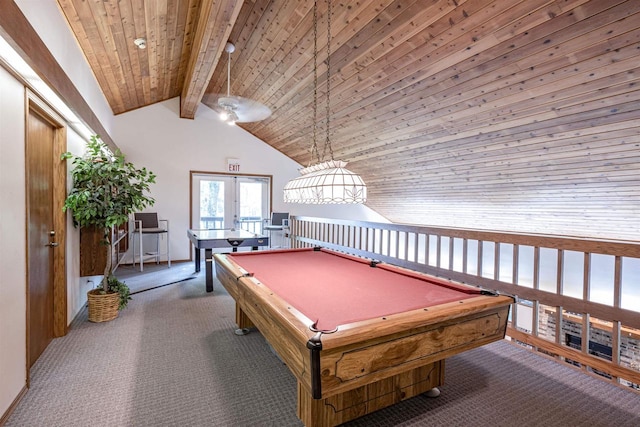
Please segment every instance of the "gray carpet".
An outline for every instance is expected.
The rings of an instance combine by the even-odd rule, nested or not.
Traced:
[[[295,414],[295,379],[272,352],[260,334],[256,332],[241,337],[234,335],[234,303],[218,282],[212,294],[205,294],[203,272],[197,278],[138,293],[116,320],[102,324],[89,323],[84,312],[74,321],[68,335],[53,342],[33,367],[31,388],[8,421],[8,426],[301,426]],[[417,397],[346,424],[355,426],[640,426],[640,395],[617,387],[503,341],[450,358],[446,366],[446,383],[439,398]]]
[[[170,268],[165,264],[146,263],[141,273],[139,265],[120,265],[114,274],[117,278],[128,285],[132,293],[142,292],[151,289],[176,283],[187,280],[195,279],[197,276],[193,262],[173,262]],[[201,265],[202,270],[204,273],[204,264]]]

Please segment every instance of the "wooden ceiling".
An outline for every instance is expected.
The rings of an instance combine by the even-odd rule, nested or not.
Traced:
[[[348,169],[360,174],[368,184],[368,206],[395,222],[640,240],[640,2],[636,0],[363,0],[332,3],[331,26],[330,128],[334,158],[349,161]],[[200,101],[210,105],[213,94],[226,92],[226,55],[222,55],[227,39],[235,44],[231,72],[231,94],[259,101],[272,109],[273,115],[265,121],[241,124],[243,128],[305,166],[309,164],[313,112],[313,2],[289,0],[220,1],[206,0],[58,0],[115,115],[181,95],[181,116],[192,118]],[[327,59],[327,5],[320,0],[318,31],[319,128],[324,133]],[[137,36],[147,38],[147,49],[138,51],[132,43]]]

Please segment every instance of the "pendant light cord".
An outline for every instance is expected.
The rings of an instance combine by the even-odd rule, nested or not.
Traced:
[[[326,79],[326,138],[322,156],[324,161],[324,159],[327,148],[329,151],[329,159],[333,160],[334,157],[330,140],[330,84],[331,68],[330,64],[331,46],[331,0],[327,0],[327,57],[326,62],[327,66]]]
[[[314,91],[313,94],[313,142],[310,155],[310,166],[316,159],[316,163],[323,162],[328,150],[330,161],[334,157],[330,139],[330,84],[331,68],[330,64],[331,46],[331,0],[327,0],[327,57],[326,62],[327,66],[326,79],[326,136],[322,152],[321,154],[318,148],[317,140],[318,132],[317,121],[318,99],[318,77],[317,73],[318,55],[317,41],[318,37],[318,19],[317,0],[314,1],[313,18],[314,47],[313,52],[314,61],[313,66]]]
[[[313,31],[314,35],[313,64],[313,84],[314,88],[313,95],[313,143],[311,149],[309,167],[315,160],[318,164],[320,161],[320,156],[317,144],[317,88],[318,84],[317,79],[317,0],[315,0],[313,10]]]

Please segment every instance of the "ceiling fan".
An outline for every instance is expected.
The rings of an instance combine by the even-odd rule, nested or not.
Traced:
[[[225,46],[225,50],[228,54],[227,75],[227,95],[219,94],[213,95],[213,101],[216,106],[222,120],[230,125],[234,125],[237,122],[253,122],[263,120],[267,118],[271,115],[271,110],[266,106],[257,101],[242,97],[230,94],[230,79],[231,53],[235,51],[235,46],[228,41]]]

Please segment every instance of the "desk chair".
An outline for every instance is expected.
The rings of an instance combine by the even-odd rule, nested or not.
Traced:
[[[160,258],[160,246],[159,244],[161,235],[166,234],[166,252],[168,267],[171,267],[169,230],[169,220],[159,220],[157,213],[134,213],[133,242],[133,262],[134,268],[136,263],[136,235],[138,242],[140,270],[143,272],[144,258],[155,258],[157,264],[159,264]],[[156,235],[156,252],[145,252],[143,246],[143,235]],[[163,226],[159,225],[163,222]]]
[[[289,213],[272,212],[271,218],[268,222],[263,229],[269,232],[269,247],[272,247],[272,231],[282,231],[288,226],[289,218]]]

